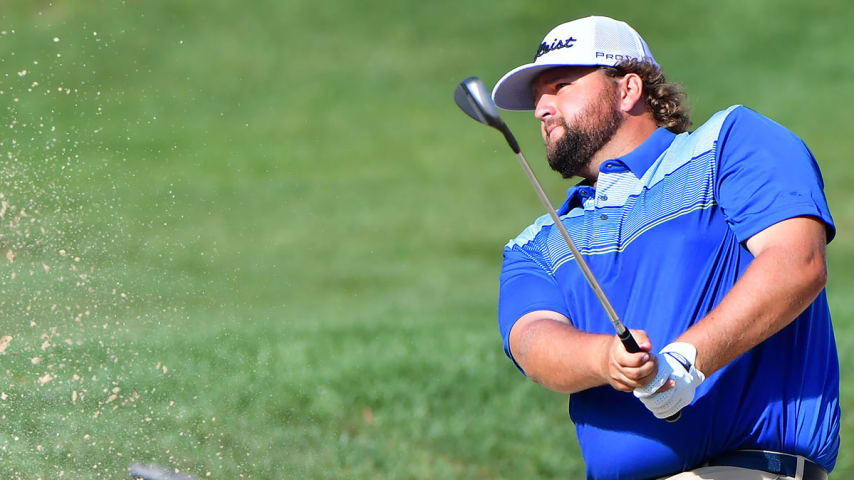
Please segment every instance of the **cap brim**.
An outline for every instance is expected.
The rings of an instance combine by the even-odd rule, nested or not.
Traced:
[[[516,68],[504,75],[496,84],[493,90],[492,95],[495,104],[502,109],[514,111],[529,111],[535,109],[532,88],[532,83],[539,74],[546,70],[559,67],[582,66],[595,66],[595,64],[583,65],[560,63],[538,64],[530,63]]]

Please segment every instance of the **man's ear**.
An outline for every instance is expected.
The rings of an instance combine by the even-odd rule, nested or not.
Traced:
[[[628,73],[618,80],[619,109],[627,113],[640,113],[646,110],[646,104],[644,100],[643,87],[643,81],[640,76],[634,73]]]

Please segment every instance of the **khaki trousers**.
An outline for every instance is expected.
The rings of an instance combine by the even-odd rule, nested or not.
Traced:
[[[660,480],[795,480],[794,477],[781,476],[767,472],[736,467],[720,466],[703,467],[671,476],[661,478]]]

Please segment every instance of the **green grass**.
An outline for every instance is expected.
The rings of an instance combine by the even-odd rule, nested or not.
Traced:
[[[500,137],[459,114],[450,97],[458,80],[474,73],[492,85],[506,70],[529,58],[543,33],[560,21],[594,13],[626,18],[643,33],[670,78],[686,84],[697,122],[733,103],[746,104],[785,124],[807,141],[822,166],[839,235],[829,248],[830,278],[828,289],[840,351],[843,413],[852,408],[854,289],[854,196],[848,160],[853,157],[847,106],[854,104],[845,36],[853,9],[841,2],[733,2],[673,5],[662,11],[625,1],[599,1],[595,9],[563,2],[264,2],[101,2],[15,2],[0,12],[1,191],[9,205],[0,227],[0,335],[14,336],[1,362],[0,477],[16,478],[122,478],[131,461],[154,462],[212,478],[580,478],[584,470],[564,399],[521,378],[503,354],[495,322],[501,246],[541,212],[537,200]],[[554,200],[567,186],[536,160],[541,142],[529,113],[505,115]],[[842,454],[835,477],[854,477],[854,463]],[[854,431],[854,419],[844,416],[842,453]]]

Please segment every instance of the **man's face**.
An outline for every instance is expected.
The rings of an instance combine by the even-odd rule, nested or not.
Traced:
[[[609,142],[622,123],[622,116],[617,106],[619,100],[615,81],[594,67],[563,67],[548,70],[538,76],[533,83],[533,91],[535,102],[535,115],[541,122],[541,131],[546,147],[548,160],[551,167],[565,178],[583,174],[589,166],[592,156]]]

